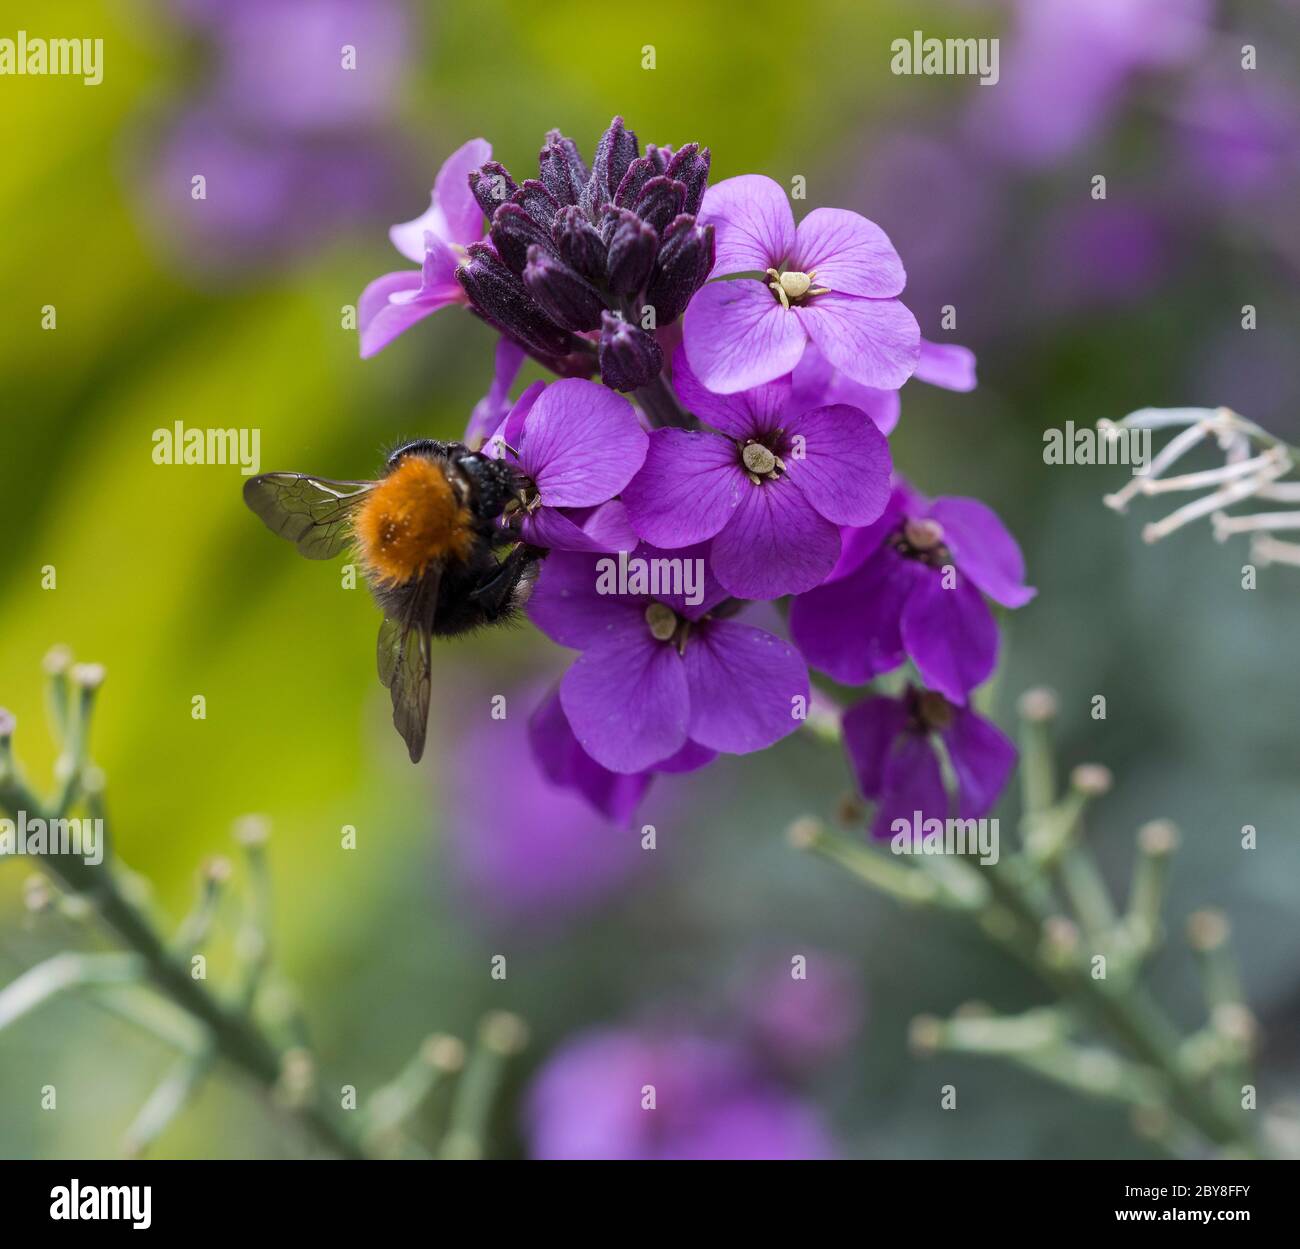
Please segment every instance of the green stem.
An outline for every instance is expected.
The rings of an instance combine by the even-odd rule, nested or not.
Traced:
[[[110,864],[90,865],[75,856],[42,856],[41,865],[64,889],[91,899],[105,923],[141,961],[145,975],[156,988],[208,1028],[217,1053],[269,1092],[275,1092],[281,1076],[281,1055],[247,1014],[232,1009],[191,976],[186,965],[175,957],[138,905],[125,895]],[[293,1108],[294,1117],[323,1148],[344,1157],[364,1157],[364,1150],[351,1134],[337,1124],[316,1104]],[[22,809],[48,821],[54,814],[18,780],[11,766],[0,770],[0,806],[14,812]]]
[[[661,373],[654,380],[633,392],[636,399],[656,427],[697,428],[697,423],[693,417],[682,409],[670,385]]]

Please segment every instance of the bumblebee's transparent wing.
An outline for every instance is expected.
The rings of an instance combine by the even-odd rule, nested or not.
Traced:
[[[386,617],[380,627],[377,650],[379,679],[390,691],[393,710],[393,723],[406,743],[411,761],[418,762],[422,756],[426,738],[431,686],[431,635],[426,620],[402,620]],[[436,599],[438,576],[426,574],[425,583],[432,581],[432,596]]]
[[[243,493],[246,504],[274,533],[295,543],[302,554],[310,559],[328,559],[336,555],[347,545],[351,535],[349,520],[352,512],[374,486],[375,482],[337,481],[297,473],[277,472],[253,477],[245,484]]]

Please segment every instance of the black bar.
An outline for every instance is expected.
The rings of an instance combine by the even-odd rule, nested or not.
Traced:
[[[1175,1226],[1215,1237],[1225,1229],[1295,1229],[1294,1177],[1281,1162],[1195,1161],[1178,1162],[874,1161],[784,1164],[788,1173],[755,1190],[753,1168],[778,1164],[749,1164],[749,1175],[734,1164],[663,1164],[648,1190],[645,1175],[622,1166],[629,1211],[645,1208],[645,1198],[666,1217],[696,1188],[706,1209],[717,1209],[729,1225],[777,1215],[783,1207],[806,1228],[836,1214],[855,1214],[863,1239],[895,1229],[915,1232],[974,1231],[991,1235]],[[459,1224],[480,1219],[484,1236],[498,1237],[512,1210],[539,1231],[550,1208],[571,1233],[585,1221],[609,1229],[590,1199],[599,1190],[601,1205],[618,1200],[619,1176],[602,1175],[599,1188],[566,1167],[423,1162],[160,1161],[8,1162],[0,1172],[0,1198],[6,1242],[17,1246],[21,1234],[77,1229],[95,1239],[107,1231],[202,1235],[286,1229],[298,1234],[374,1235],[410,1222],[434,1238],[440,1229],[435,1211]],[[118,1219],[51,1217],[69,1212],[75,1179],[79,1215],[117,1208]],[[142,1213],[148,1187],[148,1227],[134,1228],[130,1215]],[[475,1183],[491,1185],[492,1202],[474,1200]],[[101,1190],[136,1186],[133,1199]]]

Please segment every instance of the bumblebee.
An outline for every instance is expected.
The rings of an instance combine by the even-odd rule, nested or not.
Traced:
[[[510,619],[527,600],[543,551],[520,541],[501,559],[496,550],[511,537],[496,524],[508,507],[512,510],[525,498],[526,480],[503,460],[488,458],[456,442],[417,440],[398,447],[387,459],[383,476],[377,481],[336,481],[299,473],[273,472],[250,478],[243,490],[245,503],[274,533],[293,542],[307,559],[330,559],[351,544],[356,549],[363,574],[384,615],[377,650],[379,677],[391,694],[394,724],[407,746],[412,763],[420,760],[425,745],[431,686],[431,638],[457,635]]]

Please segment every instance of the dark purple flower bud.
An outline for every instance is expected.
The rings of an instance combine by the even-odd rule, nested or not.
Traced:
[[[533,301],[523,283],[488,245],[476,242],[468,247],[466,261],[455,270],[458,281],[469,297],[474,310],[499,329],[534,354],[545,357],[563,356],[574,349],[575,343],[571,335],[551,321]]]
[[[644,156],[651,162],[651,166],[655,175],[667,173],[668,166],[673,156],[673,151],[671,147],[652,144],[647,144]]]
[[[608,226],[608,254],[606,268],[606,278],[609,290],[616,295],[630,295],[640,290],[649,275],[658,250],[658,237],[654,229],[633,213],[623,210],[610,208],[603,224]]]
[[[639,145],[635,133],[626,129],[621,116],[616,116],[598,142],[589,180],[582,199],[583,206],[593,218],[603,206],[611,200],[632,161],[638,157]]]
[[[684,184],[665,176],[658,176],[648,180],[641,189],[635,208],[637,215],[654,229],[657,235],[662,233],[682,211],[686,190]]]
[[[674,220],[668,228],[646,291],[646,302],[654,308],[657,325],[669,324],[682,314],[693,295],[706,280],[714,262],[714,226],[698,226],[692,216],[684,214]]]
[[[585,331],[598,328],[606,306],[600,294],[594,286],[568,265],[540,247],[534,246],[528,250],[528,259],[522,275],[523,283],[535,301],[554,322],[570,330]]]
[[[491,221],[496,210],[502,204],[508,201],[518,188],[504,167],[496,161],[490,161],[469,174],[469,184],[472,193],[482,209],[486,218]]]
[[[698,214],[706,187],[711,163],[711,154],[708,148],[701,150],[698,144],[692,143],[686,145],[674,155],[666,170],[666,175],[683,183],[687,189],[682,212],[689,214]]]
[[[490,236],[501,259],[511,271],[517,274],[521,273],[527,261],[528,248],[537,244],[549,250],[554,250],[550,231],[539,224],[522,205],[512,201],[498,208],[492,222]]]
[[[533,178],[525,181],[512,197],[511,202],[519,205],[525,209],[537,224],[549,233],[560,205],[540,181]]]
[[[554,233],[559,255],[578,272],[590,279],[603,280],[607,261],[607,247],[599,232],[586,218],[579,207],[575,205],[562,209],[556,221]]]
[[[636,159],[629,166],[613,197],[613,203],[619,207],[633,209],[646,182],[660,173],[652,159],[647,155]]]
[[[647,384],[659,374],[663,361],[662,351],[653,337],[616,314],[605,311],[602,315],[602,330],[599,343],[599,367],[602,382],[613,389],[626,392]]]
[[[562,205],[577,204],[583,188],[589,179],[589,172],[573,140],[564,136],[557,130],[550,130],[547,135],[547,140],[539,155],[540,179],[552,196]]]

